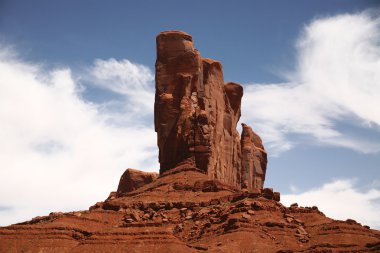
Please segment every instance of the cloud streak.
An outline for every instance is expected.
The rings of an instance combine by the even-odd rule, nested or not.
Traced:
[[[94,63],[88,70],[87,75],[83,76],[83,78],[88,80],[90,84],[125,96],[125,108],[129,110],[128,112],[132,113],[136,116],[144,115],[152,113],[154,97],[154,85],[153,87],[154,76],[151,70],[147,67],[143,65],[131,62],[125,59],[119,61],[112,58],[107,60],[97,59]]]
[[[297,67],[293,72],[286,74],[287,82],[278,84],[245,84],[245,95],[243,105],[243,120],[251,123],[263,137],[272,153],[278,154],[292,148],[299,142],[338,146],[353,149],[360,152],[369,153],[375,153],[380,151],[380,143],[365,137],[365,135],[355,136],[342,129],[340,125],[346,125],[367,131],[371,131],[380,136],[380,103],[380,18],[372,16],[368,11],[361,13],[340,15],[316,20],[305,27],[297,43]]]

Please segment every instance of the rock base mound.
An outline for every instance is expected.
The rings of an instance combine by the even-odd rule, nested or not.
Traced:
[[[52,213],[47,216],[37,217],[27,222],[0,228],[0,252],[63,252],[176,252],[288,252],[380,252],[380,232],[361,225],[352,220],[339,221],[328,218],[315,207],[300,207],[295,204],[290,207],[283,206],[279,201],[279,194],[269,188],[261,190],[245,191],[234,188],[217,180],[211,180],[203,173],[191,168],[185,167],[172,172],[168,175],[163,175],[133,191],[117,195],[115,191],[103,202],[99,202],[86,211],[63,213]]]

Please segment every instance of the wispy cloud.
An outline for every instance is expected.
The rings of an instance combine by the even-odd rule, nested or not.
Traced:
[[[37,64],[28,63],[15,56],[17,54],[4,49],[0,51],[0,134],[0,205],[12,207],[1,210],[0,225],[21,221],[56,210],[86,209],[95,202],[106,198],[109,192],[116,189],[118,180],[126,166],[146,170],[157,170],[156,136],[152,128],[143,124],[128,124],[123,118],[130,117],[135,110],[146,104],[145,97],[141,97],[147,88],[145,84],[153,79],[148,69],[126,61],[96,61],[92,70],[94,83],[105,86],[108,80],[113,86],[106,87],[123,93],[132,106],[125,106],[116,114],[99,104],[88,102],[82,98],[83,89],[75,80],[69,68],[58,69],[49,71]],[[130,73],[135,77],[120,74],[123,72]],[[153,104],[153,99],[148,96],[149,102]],[[115,120],[110,121],[110,114]],[[88,74],[83,73],[83,78]],[[113,124],[116,120],[119,124]]]
[[[336,219],[345,220],[351,218],[365,225],[369,225],[374,228],[380,229],[380,191],[374,188],[364,192],[359,190],[355,185],[355,180],[349,179],[342,179],[340,180],[335,180],[320,187],[303,192],[295,194],[282,195],[281,198],[282,203],[288,206],[295,202],[302,206],[316,206],[329,217]]]
[[[89,84],[103,88],[125,96],[126,107],[131,113],[140,114],[149,114],[153,112],[154,92],[154,76],[151,70],[146,66],[139,64],[130,62],[129,60],[124,59],[119,61],[111,58],[112,59],[105,60],[97,59],[92,66],[88,69],[88,73],[82,78],[89,80]]]
[[[380,142],[361,135],[352,135],[338,126],[347,124],[366,131],[374,131],[380,137],[380,70],[380,18],[368,12],[340,15],[315,20],[305,27],[297,43],[297,56],[298,64],[294,72],[286,74],[287,82],[278,84],[245,84],[245,94],[243,103],[243,120],[251,123],[263,137],[272,153],[280,153],[291,148],[303,139],[310,143],[339,146],[348,148],[367,153],[380,151]]]

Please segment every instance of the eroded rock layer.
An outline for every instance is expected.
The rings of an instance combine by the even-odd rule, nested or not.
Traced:
[[[202,58],[199,53],[194,47],[192,37],[188,34],[178,31],[167,31],[159,34],[157,39],[156,84],[155,109],[155,128],[158,138],[160,170],[161,174],[176,167],[180,164],[187,163],[201,170],[212,178],[240,187],[241,179],[241,156],[240,137],[236,127],[240,117],[240,107],[243,90],[241,85],[234,83],[224,84],[221,62]]]

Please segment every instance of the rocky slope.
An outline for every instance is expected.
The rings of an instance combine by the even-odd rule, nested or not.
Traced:
[[[28,222],[0,228],[0,252],[177,252],[329,252],[380,252],[380,232],[361,225],[352,220],[339,221],[328,218],[315,207],[300,207],[296,205],[285,207],[278,201],[279,195],[268,189],[249,191],[242,191],[216,180],[210,180],[206,175],[195,168],[181,167],[161,176],[156,180],[133,191],[118,195],[114,191],[106,201],[97,203],[88,210],[68,213],[52,213],[47,216],[37,217]]]
[[[352,220],[338,221],[327,217],[316,207],[299,207],[296,203],[287,208],[280,203],[280,194],[269,188],[263,188],[267,163],[267,155],[261,139],[248,125],[244,124],[241,138],[235,127],[240,117],[240,105],[243,92],[243,87],[235,83],[224,83],[221,63],[208,59],[203,59],[193,45],[192,36],[179,31],[168,31],[158,34],[157,41],[155,119],[155,128],[158,137],[160,174],[128,169],[121,177],[118,188],[105,201],[97,203],[85,211],[65,213],[53,213],[18,224],[0,228],[0,252],[203,252],[380,252],[380,231],[373,230]]]

